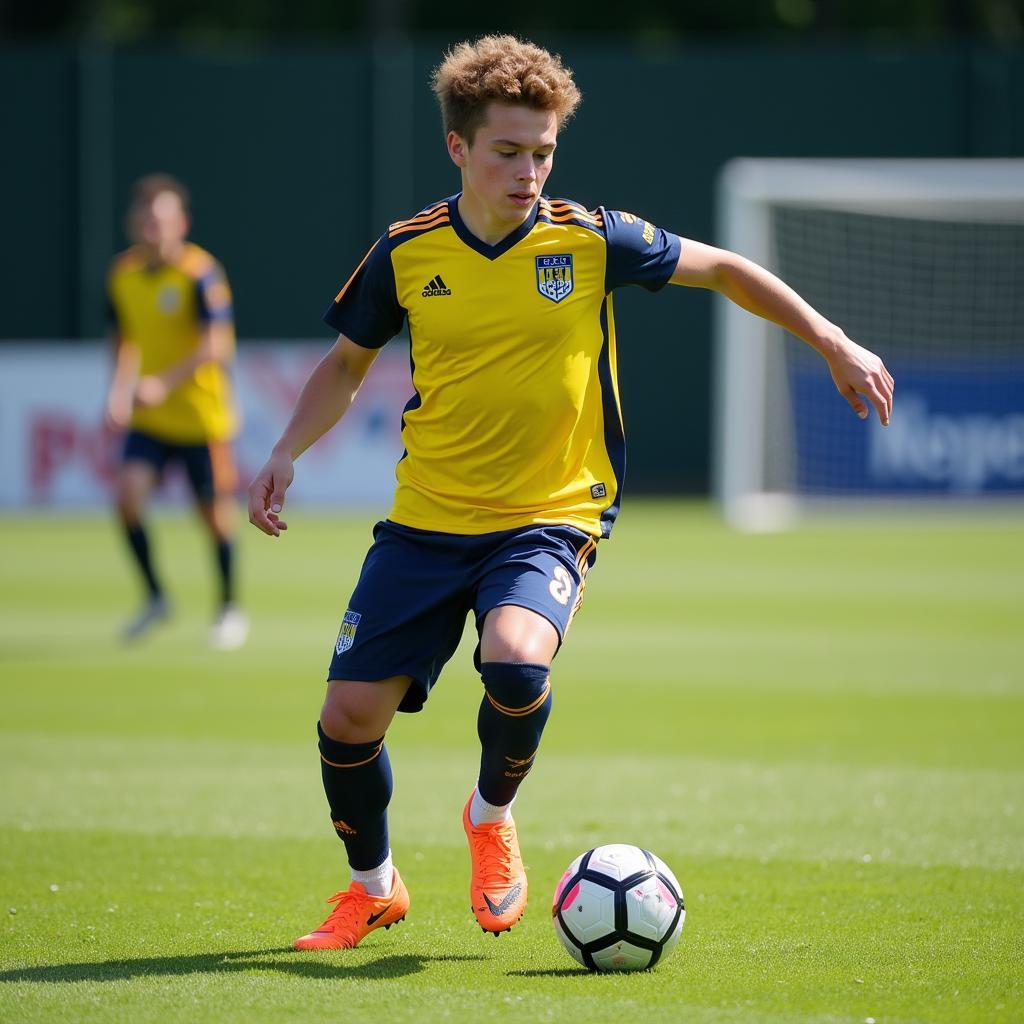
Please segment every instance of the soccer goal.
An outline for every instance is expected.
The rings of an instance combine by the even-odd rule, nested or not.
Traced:
[[[1024,160],[801,160],[744,158],[731,161],[720,175],[718,197],[719,242],[775,272],[850,336],[881,355],[897,381],[891,426],[859,421],[836,391],[820,356],[797,339],[723,299],[715,299],[715,416],[713,466],[715,494],[729,523],[742,530],[783,529],[809,510],[952,506],[967,501],[991,508],[1024,499]]]

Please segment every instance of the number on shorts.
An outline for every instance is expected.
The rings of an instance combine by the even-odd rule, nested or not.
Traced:
[[[562,605],[567,605],[572,593],[573,587],[573,582],[571,577],[567,570],[561,566],[557,566],[553,572],[554,578],[549,584],[549,591],[554,599]]]

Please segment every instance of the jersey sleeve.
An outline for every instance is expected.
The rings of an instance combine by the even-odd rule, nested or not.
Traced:
[[[660,290],[669,280],[677,265],[681,247],[680,237],[655,226],[641,217],[621,211],[602,210],[607,246],[606,293],[618,287],[631,284],[640,285],[651,291]]]
[[[217,322],[231,322],[233,318],[232,297],[226,276],[220,264],[212,260],[210,265],[196,278],[196,292],[199,319],[204,323]]]
[[[399,303],[387,235],[376,242],[325,312],[323,319],[328,325],[360,346],[367,348],[379,348],[401,331],[406,311]]]

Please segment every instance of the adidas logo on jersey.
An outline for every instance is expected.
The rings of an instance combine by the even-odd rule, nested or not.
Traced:
[[[429,282],[425,286],[422,292],[422,297],[445,296],[449,296],[453,293],[445,284],[440,275],[437,275]]]

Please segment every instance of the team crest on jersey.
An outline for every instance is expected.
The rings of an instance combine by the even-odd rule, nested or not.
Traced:
[[[162,313],[166,315],[171,315],[177,312],[181,304],[181,294],[179,288],[172,284],[164,285],[159,291],[157,298],[158,305]]]
[[[350,649],[353,645],[357,628],[361,618],[361,614],[348,610],[344,614],[343,620],[336,645],[336,652],[339,656]]]
[[[573,258],[571,254],[536,256],[537,287],[540,294],[558,304],[573,291],[574,284],[573,271]]]

